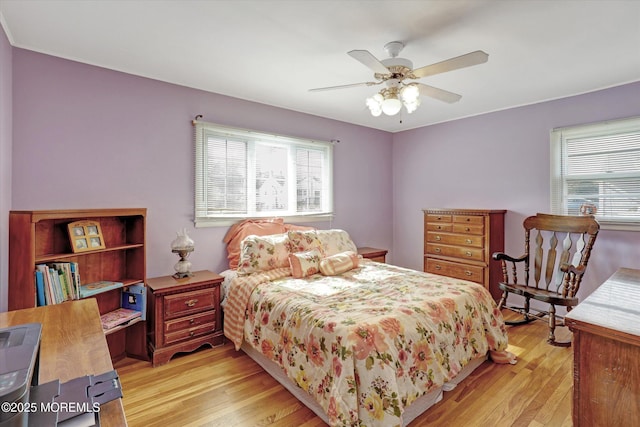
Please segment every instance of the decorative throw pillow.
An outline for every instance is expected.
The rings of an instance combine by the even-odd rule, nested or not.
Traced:
[[[231,226],[224,238],[223,242],[227,244],[227,248],[229,264],[229,269],[234,269],[238,268],[241,250],[241,243],[247,236],[252,235],[260,236],[280,234],[285,233],[283,218],[270,218],[266,219],[250,219],[244,220]]]
[[[242,243],[238,269],[238,273],[243,275],[289,266],[288,255],[289,255],[287,233],[267,236],[247,236]]]
[[[319,249],[313,249],[308,251],[289,254],[289,261],[292,272],[293,278],[300,278],[310,276],[319,272],[319,268],[322,256],[322,254]]]
[[[357,253],[353,251],[347,251],[345,252],[339,253],[325,258],[320,261],[319,269],[321,273],[326,276],[331,276],[341,274],[359,266],[359,259]]]
[[[287,233],[289,241],[289,249],[291,253],[303,252],[308,251],[314,249],[318,249],[322,252],[322,244],[317,235],[315,230],[300,231],[292,230]]]
[[[316,233],[322,245],[325,256],[329,256],[348,251],[357,252],[357,248],[346,231],[338,229],[331,229],[329,230],[317,230]]]

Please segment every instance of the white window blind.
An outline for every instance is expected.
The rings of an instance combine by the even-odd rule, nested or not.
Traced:
[[[333,214],[332,156],[333,148],[331,143],[264,134],[252,131],[231,128],[195,120],[195,221],[197,226],[216,225],[225,225],[243,218],[282,216],[291,222],[329,219]]]
[[[566,128],[554,129],[551,133],[551,179],[552,213],[577,215],[595,210],[595,216],[604,228],[627,229],[640,229],[640,117]]]

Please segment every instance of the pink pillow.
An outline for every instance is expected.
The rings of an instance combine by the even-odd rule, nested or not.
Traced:
[[[323,259],[320,262],[319,269],[321,273],[326,276],[331,276],[341,274],[359,266],[359,261],[357,253],[352,251],[341,252]]]
[[[239,262],[242,242],[247,236],[252,235],[263,236],[268,235],[285,233],[283,218],[271,218],[269,219],[247,219],[233,225],[229,230],[223,240],[227,245],[227,249],[230,269],[237,269]]]
[[[287,232],[290,231],[311,231],[316,229],[313,227],[307,226],[297,225],[286,223],[285,222],[284,227]]]
[[[321,261],[322,255],[319,249],[313,249],[309,251],[289,254],[289,262],[291,267],[293,278],[301,278],[313,275],[319,272],[319,266]]]

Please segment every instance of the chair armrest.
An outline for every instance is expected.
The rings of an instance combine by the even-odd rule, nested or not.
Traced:
[[[578,276],[582,276],[584,274],[585,270],[585,266],[582,265],[576,266],[569,264],[565,263],[560,266],[560,270],[565,273],[569,273],[570,272]]]
[[[523,255],[517,258],[512,257],[502,252],[494,252],[492,256],[493,259],[498,261],[502,260],[512,262],[522,262],[526,260],[526,255]]]

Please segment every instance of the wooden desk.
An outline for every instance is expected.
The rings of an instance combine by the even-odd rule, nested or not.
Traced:
[[[40,351],[39,382],[41,384],[58,379],[63,382],[85,375],[97,375],[113,369],[107,343],[101,326],[96,299],[90,298],[50,306],[33,308],[0,313],[0,328],[27,323],[42,323],[42,333]],[[100,412],[101,426],[127,426],[121,398],[101,405]]]
[[[573,331],[574,359],[573,422],[574,426],[640,426],[640,332],[640,270],[621,268],[566,316],[566,324]]]

